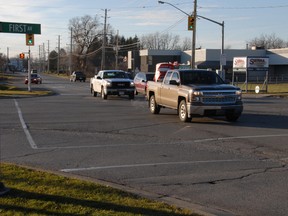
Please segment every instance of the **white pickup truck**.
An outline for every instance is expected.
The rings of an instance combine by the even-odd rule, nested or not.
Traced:
[[[228,121],[235,121],[240,117],[243,110],[242,95],[240,88],[225,83],[215,72],[206,70],[194,70],[190,69],[184,70],[178,70],[168,70],[162,82],[157,82],[149,81],[147,84],[147,98],[149,102],[149,106],[151,113],[158,114],[161,108],[169,108],[177,110],[180,120],[184,122],[191,121],[192,117],[199,116],[225,116]]]
[[[132,80],[127,72],[120,70],[101,70],[103,71],[99,71],[97,75],[96,75],[90,79],[90,89],[91,93],[95,98],[99,92],[100,96],[101,94],[102,99],[106,100],[108,95],[128,95],[130,99],[134,99],[135,86],[133,80]]]

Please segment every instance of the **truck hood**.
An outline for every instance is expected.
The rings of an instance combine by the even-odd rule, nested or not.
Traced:
[[[190,85],[186,85],[191,88],[191,86],[194,90],[198,91],[203,90],[213,90],[211,91],[216,90],[216,91],[219,90],[237,90],[241,89],[232,85],[227,84],[223,84],[219,85],[220,84],[210,85],[202,85],[192,84],[188,84]]]

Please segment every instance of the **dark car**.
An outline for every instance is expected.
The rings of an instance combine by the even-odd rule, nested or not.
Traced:
[[[140,72],[136,74],[134,78],[135,90],[135,94],[137,95],[139,93],[146,95],[147,81],[153,81],[153,80],[155,73],[153,72]]]
[[[86,76],[83,72],[79,71],[75,71],[71,74],[70,79],[71,82],[76,82],[78,79],[81,83],[81,81],[85,82],[86,80]]]
[[[42,84],[42,79],[40,75],[38,74],[33,73],[32,75],[31,73],[31,83],[40,84]],[[28,75],[25,79],[25,84],[28,84]]]

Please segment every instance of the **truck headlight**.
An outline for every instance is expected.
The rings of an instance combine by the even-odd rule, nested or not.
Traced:
[[[194,101],[199,102],[200,101],[200,97],[203,95],[201,91],[196,91],[190,90],[189,93],[189,101],[192,101],[190,102]]]
[[[134,82],[130,82],[130,87],[134,87],[135,86]]]
[[[107,87],[111,87],[112,85],[112,83],[107,81],[106,84]]]
[[[240,90],[238,90],[235,92],[236,96],[237,101],[238,100],[242,100],[242,91]]]

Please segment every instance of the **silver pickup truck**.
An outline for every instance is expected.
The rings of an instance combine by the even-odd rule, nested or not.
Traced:
[[[149,102],[149,106],[151,113],[158,114],[161,108],[169,108],[177,110],[180,120],[184,122],[191,121],[192,117],[199,116],[225,116],[228,121],[236,121],[240,117],[243,110],[242,95],[240,88],[227,84],[213,71],[193,69],[187,69],[183,70],[168,70],[162,82],[149,81],[147,84],[147,98]]]

